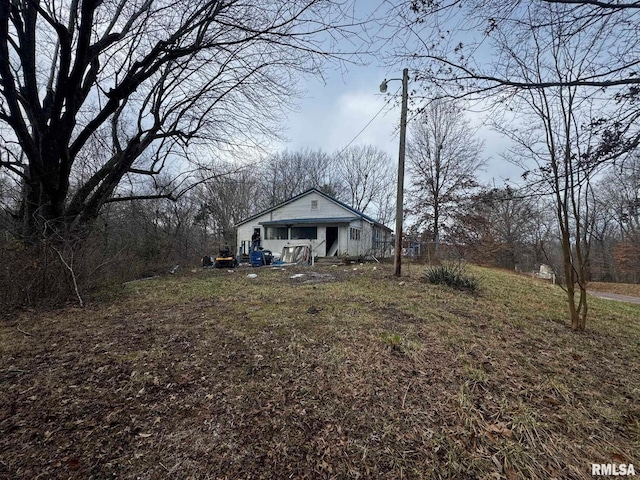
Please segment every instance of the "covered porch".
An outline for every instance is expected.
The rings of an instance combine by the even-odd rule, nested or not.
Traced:
[[[308,240],[311,244],[314,256],[321,257],[336,256],[343,252],[348,252],[349,227],[354,218],[339,217],[334,218],[285,219],[258,222],[264,228],[263,248],[279,252],[287,244],[293,241]]]

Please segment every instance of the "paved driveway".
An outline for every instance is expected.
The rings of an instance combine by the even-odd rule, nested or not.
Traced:
[[[617,301],[636,304],[640,304],[640,297],[637,297],[625,295],[601,292],[590,290],[586,291],[592,295],[600,298]]]

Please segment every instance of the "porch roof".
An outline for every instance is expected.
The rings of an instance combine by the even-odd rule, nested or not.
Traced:
[[[268,221],[259,222],[260,225],[267,226],[290,226],[299,225],[322,224],[348,224],[352,221],[358,219],[359,217],[354,216],[352,217],[341,217],[319,218],[303,218],[287,219]]]

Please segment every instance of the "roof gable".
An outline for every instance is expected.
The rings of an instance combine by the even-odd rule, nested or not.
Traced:
[[[315,188],[311,188],[279,204],[264,210],[241,221],[236,224],[237,227],[253,220],[259,217],[274,211],[299,200],[313,193],[318,194],[336,205],[357,216],[371,223],[388,229],[389,228],[381,224],[370,217],[329,195]]]

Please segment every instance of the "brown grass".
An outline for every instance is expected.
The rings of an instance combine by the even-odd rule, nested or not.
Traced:
[[[478,296],[418,282],[419,270],[412,266],[413,278],[394,279],[386,267],[322,267],[314,270],[253,270],[259,278],[247,279],[248,269],[234,273],[207,271],[130,284],[114,296],[83,309],[71,308],[48,312],[24,312],[0,327],[0,477],[7,478],[492,478],[590,478],[590,463],[639,463],[640,439],[640,306],[592,301],[589,331],[577,335],[566,326],[562,290],[515,274],[473,268],[484,284]],[[297,271],[307,275],[291,279]]]

